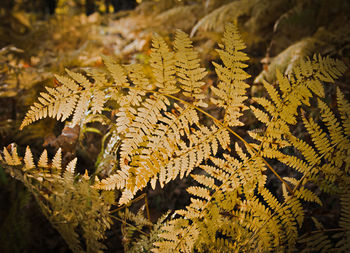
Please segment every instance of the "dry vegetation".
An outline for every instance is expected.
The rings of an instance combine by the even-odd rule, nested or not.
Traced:
[[[1,113],[0,130],[2,147],[0,175],[2,209],[0,217],[2,252],[45,251],[67,251],[68,247],[75,252],[240,252],[293,251],[316,252],[345,252],[350,250],[349,235],[350,126],[349,79],[350,5],[347,1],[313,0],[286,1],[253,0],[161,1],[144,0],[135,9],[106,14],[103,1],[95,1],[96,12],[88,17],[83,12],[82,1],[72,0],[59,1],[54,16],[40,13],[41,7],[35,1],[19,0],[12,3],[6,0],[0,6],[0,103]]]

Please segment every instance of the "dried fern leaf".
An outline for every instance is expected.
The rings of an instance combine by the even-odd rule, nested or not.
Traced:
[[[175,72],[176,72],[174,63],[175,61],[174,57],[174,53],[170,51],[163,38],[157,35],[155,35],[152,41],[152,47],[150,56],[150,60],[153,73],[155,80],[155,85],[159,88],[161,92],[168,94],[173,94],[178,92],[178,88],[176,87]]]
[[[18,157],[17,146],[15,145],[11,145],[12,160],[13,164],[11,165],[21,165],[22,163],[19,156]]]
[[[125,71],[123,67],[115,62],[111,57],[107,56],[103,56],[103,60],[109,72],[112,76],[115,82],[115,85],[118,86],[122,86],[124,87],[129,85]]]
[[[47,151],[45,148],[41,155],[38,162],[38,167],[47,168],[49,167],[48,162],[48,156]]]
[[[74,126],[78,124],[83,118],[84,115],[87,110],[89,105],[89,101],[91,96],[91,94],[89,91],[85,91],[84,93],[83,91],[77,103],[73,116],[72,122],[72,126]]]
[[[183,91],[184,96],[194,99],[194,105],[207,105],[201,100],[205,98],[205,94],[203,94],[203,85],[205,84],[202,80],[205,76],[207,74],[204,68],[200,68],[200,60],[198,57],[198,52],[194,51],[193,48],[192,42],[187,34],[179,30],[178,29],[175,36],[174,47],[176,51],[175,56],[177,69],[176,74],[180,83],[180,87]]]
[[[345,100],[344,94],[341,92],[339,88],[337,88],[337,101],[339,110],[341,117],[342,123],[344,130],[344,132],[346,136],[350,136],[350,104],[349,102]]]
[[[10,154],[6,148],[5,146],[3,149],[3,151],[4,159],[7,164],[11,165],[15,165],[15,162]]]
[[[73,174],[74,174],[75,169],[77,161],[77,158],[74,158],[73,160],[69,162],[65,169],[67,171]]]
[[[47,92],[40,93],[41,96],[38,99],[40,103],[34,103],[34,104],[27,113],[20,127],[21,130],[26,126],[42,118],[51,117],[63,121],[72,115],[73,115],[73,125],[80,123],[84,114],[90,106],[91,101],[92,113],[101,113],[107,100],[107,97],[101,83],[104,79],[100,80],[101,78],[99,75],[95,76],[95,84],[92,84],[84,75],[67,70],[66,71],[71,78],[56,75],[56,79],[62,84],[55,88],[46,87]]]
[[[59,78],[60,80],[65,82],[62,86],[55,88],[46,87],[47,93],[42,92],[39,99],[40,103],[34,103],[34,104],[27,113],[20,127],[21,130],[26,126],[38,120],[43,118],[50,117],[59,119],[64,120],[71,115],[75,107],[75,104],[78,98],[78,93],[81,92],[72,85],[72,80],[68,78]]]
[[[85,88],[89,88],[93,86],[93,84],[83,75],[79,73],[73,72],[67,69],[66,70],[67,74],[74,80],[83,87]]]
[[[217,50],[224,65],[223,66],[217,63],[213,62],[219,81],[217,87],[211,87],[212,91],[217,98],[212,98],[211,101],[218,106],[224,108],[225,110],[224,122],[230,126],[238,126],[244,124],[238,120],[243,111],[247,109],[243,102],[247,99],[246,89],[250,86],[243,81],[250,77],[243,69],[247,66],[243,62],[249,59],[241,50],[246,47],[241,39],[237,29],[233,24],[229,24],[225,27],[225,31],[223,40],[223,44],[219,44],[220,49]]]
[[[24,160],[25,166],[25,170],[29,170],[35,168],[35,165],[33,161],[33,156],[31,151],[28,145],[26,148],[26,150]]]
[[[91,103],[91,109],[93,114],[102,113],[102,111],[104,108],[104,104],[106,103],[107,99],[107,98],[104,91],[99,90],[95,90],[97,91],[94,91]]]
[[[226,24],[228,22],[234,22],[240,16],[249,13],[250,8],[254,5],[254,1],[235,1],[230,3],[225,4],[215,9],[200,19],[192,29],[190,36],[193,37],[196,32],[201,29],[205,31],[210,30],[216,28],[222,24]]]
[[[53,159],[52,160],[52,167],[57,169],[60,170],[62,169],[61,164],[62,156],[62,152],[61,148],[59,148],[56,153]]]

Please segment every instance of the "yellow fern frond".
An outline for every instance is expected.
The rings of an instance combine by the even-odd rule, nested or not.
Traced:
[[[224,118],[225,124],[232,126],[238,126],[243,124],[239,120],[239,118],[242,114],[243,110],[247,109],[243,102],[247,99],[246,89],[250,86],[243,81],[250,77],[243,69],[247,66],[244,61],[249,60],[245,53],[240,51],[246,47],[241,39],[237,29],[232,23],[226,26],[223,40],[223,44],[219,44],[220,49],[217,50],[221,59],[223,62],[224,66],[214,62],[215,70],[218,76],[219,80],[217,87],[211,87],[213,94],[219,98],[212,98],[211,101],[218,106],[225,108],[225,114]]]
[[[11,145],[11,149],[12,159],[13,164],[11,165],[21,165],[22,163],[20,157],[18,156],[17,147],[16,145]]]
[[[195,225],[189,226],[188,220],[180,219],[172,219],[167,225],[162,227],[162,232],[158,236],[163,239],[152,244],[157,247],[152,249],[152,252],[192,252],[197,238],[199,235],[199,230]]]
[[[205,83],[201,80],[205,77],[206,73],[205,68],[200,68],[200,61],[198,57],[198,53],[193,50],[192,42],[187,34],[179,30],[177,30],[175,37],[174,46],[176,51],[175,56],[177,69],[177,73],[178,80],[181,84],[181,88],[185,96],[190,98],[195,99],[194,104],[201,106],[207,106],[202,100],[206,97],[203,93],[202,87]]]
[[[101,113],[104,105],[107,100],[103,88],[96,82],[94,86],[84,75],[67,70],[66,71],[71,78],[56,75],[56,79],[62,84],[55,88],[46,87],[47,92],[40,93],[40,97],[38,99],[40,103],[34,103],[34,104],[27,113],[20,127],[21,130],[26,126],[40,119],[51,117],[63,121],[72,115],[73,115],[72,125],[76,125],[82,120],[84,113],[88,110],[91,102],[92,113]]]
[[[7,164],[11,165],[15,165],[15,162],[14,162],[12,157],[6,148],[4,146],[3,150],[4,160]]]
[[[208,200],[210,200],[210,194],[209,190],[205,189],[206,188],[192,186],[188,188],[187,187],[187,191],[191,194],[202,198]]]
[[[72,116],[72,125],[98,122],[107,125],[94,178],[90,178],[87,172],[82,176],[75,173],[77,158],[71,160],[62,173],[62,156],[60,148],[50,162],[45,149],[35,167],[31,151],[27,146],[23,164],[14,145],[11,151],[5,148],[0,157],[0,163],[31,190],[51,222],[62,235],[73,251],[99,252],[103,247],[101,240],[111,223],[109,215],[123,209],[118,207],[114,212],[109,212],[111,205],[128,205],[141,190],[147,190],[149,186],[155,189],[158,184],[163,187],[172,180],[191,176],[188,182],[195,182],[186,189],[190,199],[189,204],[158,225],[157,231],[147,227],[151,224],[143,218],[127,211],[123,212],[122,226],[126,226],[126,220],[134,221],[136,226],[122,232],[126,234],[135,229],[143,236],[140,240],[147,241],[153,252],[252,252],[296,251],[296,241],[305,219],[304,201],[322,205],[320,191],[343,193],[350,180],[349,104],[337,89],[338,112],[334,112],[322,99],[325,95],[323,82],[332,82],[346,70],[342,62],[319,56],[299,62],[287,77],[276,69],[277,84],[262,82],[268,98],[258,96],[248,108],[246,61],[249,59],[243,51],[245,46],[235,26],[228,24],[218,51],[221,63],[213,63],[219,81],[210,87],[213,96],[210,100],[213,108],[203,109],[206,101],[205,69],[200,66],[200,61],[191,41],[184,32],[177,31],[172,49],[158,34],[153,38],[149,64],[120,65],[109,57],[103,57],[108,72],[100,70],[86,70],[84,75],[67,70],[68,77],[55,76],[60,85],[54,88],[47,87],[25,116],[21,128],[41,118],[52,117],[62,121]],[[345,209],[341,213],[341,232],[335,240],[339,249],[348,249],[340,235],[348,238],[349,216]],[[237,130],[233,128],[244,125],[240,118],[247,109],[254,114],[260,123]],[[313,96],[318,99],[319,122],[301,110],[314,103]],[[325,238],[313,238],[313,247],[322,248],[314,242],[329,245]],[[251,7],[251,2],[236,1],[227,5],[231,8],[244,2]],[[349,208],[347,195],[342,200],[343,208]],[[240,131],[249,128],[253,128],[248,135],[241,135]],[[145,251],[141,243],[133,249]],[[119,200],[114,196],[115,190],[120,193]],[[276,178],[282,182],[282,186],[274,183]],[[110,98],[114,102],[105,105]],[[304,126],[307,131],[300,131]]]
[[[89,88],[93,86],[93,84],[83,75],[79,73],[73,72],[67,69],[66,70],[67,74],[74,80],[83,87],[85,88]]]
[[[325,229],[321,223],[314,219],[315,225],[318,230],[314,231],[310,234],[305,234],[299,238],[299,243],[304,243],[304,248],[301,252],[316,252],[314,251],[323,252],[346,252],[350,250],[349,235],[350,237],[350,217],[348,211],[350,207],[349,189],[347,186],[343,191],[340,199],[341,201],[341,207],[340,214],[339,227],[331,229]],[[328,234],[332,231],[332,235]]]
[[[298,187],[300,188],[295,191],[295,196],[298,198],[305,200],[305,201],[314,202],[322,206],[322,203],[318,196],[315,193],[304,187]]]
[[[90,91],[86,91],[81,93],[80,97],[77,102],[75,110],[73,115],[72,124],[73,126],[77,124],[82,120],[85,113],[88,107],[91,95]]]
[[[107,99],[107,98],[104,91],[98,90],[96,90],[93,95],[92,98],[91,105],[91,109],[93,114],[102,113],[102,111],[104,108],[104,104],[106,103]]]
[[[142,90],[146,90],[150,89],[150,81],[145,74],[145,72],[143,66],[139,64],[132,64],[127,66],[127,70],[128,76],[131,82],[135,85],[140,88],[139,92],[142,92]]]
[[[18,164],[14,164],[13,160],[17,160],[12,151],[12,160],[8,160],[6,167],[11,167],[12,171],[17,179],[21,180],[28,189],[34,196],[44,214],[53,226],[61,235],[73,252],[99,252],[106,247],[100,241],[105,237],[104,232],[110,228],[111,220],[109,210],[114,200],[113,196],[108,198],[107,194],[99,193],[98,190],[91,187],[88,175],[82,176],[80,180],[73,181],[76,158],[69,163],[63,176],[61,175],[61,171],[51,169],[60,167],[61,153],[60,149],[56,154],[51,167],[47,158],[47,152],[45,149],[40,157],[37,168],[35,168],[31,152],[29,147],[27,147],[24,159],[23,170],[18,169]]]
[[[310,134],[316,147],[321,154],[323,155],[323,154],[327,157],[329,157],[329,153],[331,146],[329,139],[327,137],[326,133],[322,131],[318,124],[316,124],[312,118],[308,119],[304,118],[303,116],[303,121],[306,128]]]
[[[121,189],[125,188],[125,182],[127,181],[128,177],[128,175],[123,171],[118,171],[117,173],[112,175],[107,178],[100,181],[96,181],[94,187],[98,189],[108,190]]]
[[[330,137],[331,144],[337,146],[340,151],[347,153],[348,150],[350,150],[350,142],[349,140],[344,133],[339,121],[337,119],[334,114],[330,109],[323,101],[319,100],[318,101],[318,105],[321,111],[321,113],[322,119],[328,130]],[[345,157],[343,156],[334,157],[334,161],[337,165],[339,168],[343,162]]]
[[[124,68],[115,62],[111,57],[107,56],[103,56],[103,60],[109,72],[112,76],[114,80],[116,86],[122,86],[124,87],[129,85],[126,74]]]
[[[276,74],[282,95],[281,97],[278,90],[267,82],[263,81],[264,86],[269,94],[273,104],[269,103],[263,98],[256,99],[257,102],[265,108],[272,118],[268,118],[266,114],[264,114],[256,108],[252,107],[257,118],[267,125],[268,129],[266,131],[267,133],[264,140],[261,140],[262,143],[267,141],[271,143],[276,139],[282,139],[284,135],[290,135],[288,131],[284,132],[281,136],[277,136],[271,140],[267,140],[271,137],[270,133],[276,132],[277,128],[274,126],[275,122],[279,122],[279,124],[285,124],[283,122],[294,126],[297,122],[298,109],[302,104],[309,105],[309,100],[312,96],[313,93],[320,97],[324,97],[324,90],[321,81],[333,82],[335,78],[339,77],[346,69],[344,64],[340,61],[331,59],[327,57],[323,58],[315,55],[312,60],[308,59],[299,61],[294,68],[288,79],[284,77],[277,69]],[[273,119],[270,123],[266,121]]]
[[[311,201],[323,205],[317,195],[304,187],[307,182],[312,182],[320,187],[320,189],[328,193],[336,191],[337,186],[333,185],[336,181],[341,182],[340,185],[347,184],[350,160],[349,158],[350,150],[350,144],[349,139],[343,130],[342,122],[338,120],[335,113],[320,99],[318,99],[318,106],[320,110],[321,118],[324,124],[321,126],[311,118],[306,118],[306,116],[302,115],[303,122],[308,134],[310,135],[312,143],[310,144],[291,135],[287,136],[290,142],[301,154],[305,158],[287,155],[282,155],[279,159],[280,161],[302,173],[303,177],[295,186],[294,192],[295,196],[306,201]],[[344,97],[340,103],[346,104]]]
[[[174,53],[170,51],[163,38],[157,35],[152,39],[152,44],[153,48],[151,49],[150,60],[153,73],[154,77],[156,81],[155,84],[160,90],[162,92],[169,94],[178,93],[178,88],[176,87],[175,72],[176,72],[174,64],[175,60],[174,57]]]
[[[48,156],[46,148],[42,153],[39,159],[38,163],[38,167],[47,168],[49,167],[48,162]]]
[[[344,126],[344,131],[346,136],[350,136],[350,104],[349,102],[345,100],[344,94],[342,93],[338,87],[337,88],[337,101],[339,110],[341,117],[343,128]]]
[[[73,174],[74,174],[75,169],[77,161],[77,158],[75,158],[69,162],[65,169],[67,171]]]
[[[61,148],[59,148],[56,153],[53,159],[52,160],[52,167],[57,169],[59,170],[63,169],[61,167],[62,154],[60,153],[62,153]]]
[[[33,161],[33,156],[31,151],[28,145],[26,148],[26,150],[24,160],[25,166],[25,170],[29,170],[35,168],[35,165]]]

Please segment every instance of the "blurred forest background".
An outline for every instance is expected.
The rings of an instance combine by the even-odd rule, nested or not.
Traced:
[[[33,104],[39,93],[43,91],[45,86],[56,86],[53,74],[63,74],[65,68],[72,70],[82,70],[99,69],[102,64],[101,54],[115,57],[120,63],[147,63],[149,58],[152,35],[158,33],[169,41],[173,40],[176,29],[180,29],[190,34],[196,48],[200,53],[202,63],[209,72],[207,79],[207,85],[216,81],[211,62],[219,57],[214,52],[226,22],[232,22],[237,25],[247,46],[246,52],[250,58],[248,72],[252,77],[248,80],[252,86],[251,93],[262,92],[260,84],[263,79],[274,82],[276,67],[287,74],[299,59],[318,53],[340,59],[350,66],[350,1],[343,0],[181,0],[6,0],[0,0],[0,147],[16,142],[22,149],[30,144],[35,157],[46,147],[52,155],[58,147],[62,147],[66,162],[76,155],[79,160],[79,169],[93,171],[101,146],[101,140],[106,129],[100,127],[87,129],[69,128],[54,120],[43,120],[19,132],[19,126],[29,105]],[[33,198],[21,183],[13,179],[0,168],[0,252],[69,252],[68,247],[41,213]],[[183,207],[185,200],[180,196],[186,187],[186,181],[170,183],[164,190],[147,191],[152,215],[156,220],[166,209]],[[111,229],[109,238],[105,241],[109,252],[123,252],[122,239],[117,237],[119,228],[116,226]],[[349,100],[350,70],[337,83]],[[325,208],[319,211],[326,219],[328,214],[338,210]],[[245,125],[255,124],[254,119],[244,119]]]

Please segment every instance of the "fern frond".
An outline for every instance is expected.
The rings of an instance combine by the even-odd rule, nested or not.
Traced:
[[[264,128],[249,131],[252,143],[248,142],[230,127],[243,126],[240,118],[248,108],[246,91],[249,86],[245,81],[249,76],[244,70],[248,57],[242,51],[245,47],[235,25],[229,24],[226,29],[218,51],[222,63],[213,63],[219,82],[211,87],[212,94],[211,103],[224,113],[223,118],[216,118],[201,107],[205,106],[205,69],[200,67],[198,56],[188,35],[180,31],[175,34],[174,50],[159,36],[154,36],[150,57],[150,69],[139,64],[123,66],[108,57],[103,57],[110,78],[102,71],[87,71],[87,76],[67,70],[68,77],[56,76],[61,85],[55,88],[47,88],[26,115],[21,128],[41,118],[50,117],[63,121],[72,116],[72,124],[98,122],[111,125],[104,138],[108,143],[103,143],[101,157],[107,154],[113,159],[111,170],[101,177],[101,166],[92,180],[87,173],[82,177],[75,174],[77,158],[70,161],[62,173],[61,168],[62,157],[60,148],[50,163],[46,150],[42,153],[36,167],[29,147],[27,148],[23,164],[13,145],[11,152],[5,148],[0,161],[10,168],[12,174],[21,179],[35,195],[45,214],[62,235],[73,251],[100,252],[104,247],[101,241],[111,223],[109,213],[112,204],[127,205],[137,193],[149,184],[154,189],[157,183],[162,187],[172,180],[190,175],[196,184],[186,188],[191,197],[189,206],[175,212],[170,221],[162,223],[157,230],[158,238],[148,240],[154,247],[152,252],[190,252],[223,251],[242,252],[295,251],[296,239],[305,217],[303,205],[305,201],[323,205],[317,191],[311,191],[312,187],[328,192],[343,189],[349,182],[350,147],[348,135],[350,131],[349,104],[339,90],[337,95],[340,118],[319,98],[318,104],[323,124],[302,114],[307,137],[303,141],[294,136],[300,113],[300,107],[309,106],[312,96],[323,98],[325,94],[322,82],[332,82],[346,70],[342,62],[319,56],[299,62],[288,77],[276,70],[278,85],[262,82],[269,98],[257,98],[250,108]],[[150,225],[145,219],[126,211],[122,217],[140,224],[139,232],[145,236],[143,226]],[[109,99],[114,99],[112,117],[116,116],[116,122],[109,120],[103,112]],[[283,183],[281,188],[267,187],[272,172]],[[348,213],[342,210],[341,228],[343,233],[348,227]],[[337,239],[339,249],[347,249],[343,240]],[[328,247],[326,238],[313,240]],[[122,193],[116,201],[114,194],[116,189]],[[278,173],[288,173],[289,177],[282,178]],[[282,163],[276,170],[270,165]],[[227,4],[231,8],[241,1]],[[283,194],[280,199],[277,195],[281,189]],[[297,173],[291,173],[286,169],[294,169]],[[344,207],[349,207],[345,198]],[[150,247],[137,248],[143,250]]]
[[[11,153],[12,157],[11,162],[12,160],[12,165],[21,165],[22,163],[20,157],[18,155],[17,151],[17,147],[14,143],[14,145],[11,145]],[[6,156],[5,157],[6,159]]]
[[[316,147],[321,154],[327,154],[330,150],[331,145],[329,140],[327,137],[326,133],[321,130],[321,129],[311,118],[307,120],[304,116],[303,119],[303,121],[306,128],[310,134]]]
[[[271,213],[260,204],[261,208],[257,208],[257,203],[250,207],[242,207],[248,203],[254,204],[250,199],[254,194],[254,190],[258,182],[263,186],[266,180],[262,174],[261,168],[264,166],[260,159],[253,159],[253,161],[249,161],[249,154],[245,154],[242,148],[236,145],[236,150],[243,162],[225,154],[225,160],[213,157],[209,158],[217,167],[202,164],[201,168],[209,175],[193,175],[194,179],[203,186],[197,187],[189,187],[188,192],[197,197],[191,198],[191,204],[184,210],[177,211],[178,214],[193,222],[191,226],[195,226],[200,230],[200,235],[196,244],[196,249],[210,249],[217,241],[217,232],[220,231],[227,237],[237,239],[237,236],[245,237],[247,238],[261,227],[267,228],[267,226],[263,226],[264,221],[271,220],[266,231],[261,232],[259,240],[264,246],[259,245],[266,250],[274,239],[275,244],[279,246],[280,240],[275,238],[283,234],[282,229],[277,229],[276,234],[268,236],[278,223],[277,219],[270,219]],[[238,223],[230,223],[230,226],[225,225],[225,214],[230,215],[235,209],[237,205],[241,207],[240,211],[233,214],[242,220]],[[246,204],[241,203],[238,194],[243,192],[249,200]],[[295,226],[288,220],[291,224],[290,227]],[[252,214],[247,213],[249,209]],[[284,214],[289,212],[283,211]],[[230,239],[225,243],[229,243]],[[262,241],[264,237],[264,244]],[[257,219],[256,217],[262,217]]]
[[[89,91],[85,91],[84,93],[83,91],[77,102],[74,114],[73,115],[72,124],[73,126],[77,124],[82,120],[85,113],[88,107],[91,94]]]
[[[201,18],[192,29],[190,36],[193,37],[196,32],[200,29],[205,30],[203,31],[211,30],[219,26],[228,22],[235,22],[238,17],[245,14],[248,14],[250,9],[255,3],[251,1],[235,1],[223,5],[215,9],[208,14]]]
[[[30,146],[27,146],[24,159],[25,166],[25,170],[29,170],[35,168],[35,165],[33,161],[33,156],[31,151],[29,147]]]
[[[205,97],[203,93],[202,86],[205,84],[202,80],[205,76],[207,74],[204,68],[200,68],[200,61],[198,57],[198,52],[193,50],[192,42],[187,34],[179,30],[177,30],[175,37],[174,46],[176,51],[175,56],[177,69],[176,73],[181,86],[180,86],[183,91],[184,96],[194,99],[194,105],[205,106],[207,105],[202,101]]]
[[[53,159],[52,160],[52,167],[57,169],[59,170],[63,169],[61,167],[62,154],[62,152],[61,148],[59,148],[56,153]]]
[[[100,181],[95,182],[95,183],[94,187],[98,189],[108,190],[121,189],[125,188],[125,184],[128,178],[128,174],[123,171],[118,171],[117,173],[112,175],[107,178]]]
[[[92,113],[101,113],[104,105],[107,99],[105,92],[97,80],[94,86],[84,75],[67,70],[66,71],[71,78],[56,75],[56,79],[62,84],[55,88],[46,87],[47,92],[40,92],[39,103],[34,103],[30,108],[22,122],[20,129],[22,129],[26,126],[40,119],[51,117],[63,121],[72,115],[73,115],[72,125],[76,125],[82,120],[83,116],[90,106],[91,102]]]
[[[350,104],[349,102],[345,100],[344,95],[337,86],[337,100],[339,111],[341,115],[342,124],[344,128],[344,131],[346,136],[350,136]]]
[[[74,174],[75,169],[77,161],[77,158],[74,158],[73,160],[68,163],[68,165],[67,165],[65,170],[73,174]]]
[[[14,162],[12,157],[6,148],[4,146],[3,150],[4,160],[7,164],[11,165],[15,165],[15,162]]]
[[[167,225],[162,227],[162,232],[158,236],[163,239],[152,244],[156,247],[152,249],[152,252],[191,252],[194,247],[196,240],[199,235],[199,229],[194,225],[189,226],[188,220],[183,219],[179,219],[174,219],[169,221]]]
[[[308,189],[304,187],[298,187],[300,188],[295,191],[295,196],[298,198],[305,200],[305,201],[314,202],[322,206],[322,203],[318,196],[315,193]]]
[[[96,90],[93,95],[92,98],[91,105],[91,109],[93,114],[102,113],[102,111],[104,108],[104,104],[106,103],[107,99],[104,91],[98,90]]]
[[[211,87],[212,91],[217,98],[212,98],[211,101],[219,107],[223,107],[225,110],[224,122],[230,126],[238,126],[243,124],[238,120],[243,111],[247,109],[243,102],[247,99],[246,89],[250,86],[243,81],[250,77],[243,69],[247,66],[244,61],[249,60],[245,53],[240,51],[246,47],[241,39],[237,29],[232,23],[226,26],[223,40],[223,44],[219,44],[220,49],[217,50],[221,59],[223,62],[224,66],[214,62],[215,70],[218,76],[219,80],[217,87]]]
[[[350,250],[350,245],[349,241],[350,235],[350,216],[349,212],[350,208],[350,195],[348,189],[344,189],[344,195],[343,193],[340,199],[341,201],[341,214],[340,212],[341,217],[339,221],[339,225],[342,230],[343,228],[343,231],[332,236],[335,238],[341,238],[336,244],[335,246],[338,251],[339,249],[339,252],[346,252]]]
[[[325,229],[322,224],[315,220],[317,230],[305,235],[301,236],[298,243],[303,243],[305,244],[304,248],[301,252],[346,252],[350,250],[349,235],[350,237],[350,220],[349,209],[350,205],[349,190],[348,186],[342,189],[343,192],[340,197],[341,203],[339,226],[338,228],[329,229]],[[332,235],[328,234],[333,231]]]
[[[300,252],[306,253],[307,252],[324,252],[322,253],[330,252],[332,248],[331,243],[328,236],[321,233],[316,233],[315,235],[309,236],[305,238],[302,238],[298,241],[301,243],[306,243],[306,247]]]
[[[32,155],[29,147],[27,147],[23,165],[19,156],[14,156],[15,148],[12,151],[11,159],[7,158],[4,150],[5,162],[5,166],[11,168],[17,179],[21,180],[28,189],[33,195],[47,218],[55,229],[57,229],[68,245],[73,252],[99,252],[106,247],[100,242],[105,236],[105,231],[110,228],[111,220],[109,210],[114,200],[114,196],[111,197],[109,193],[99,193],[97,189],[91,187],[88,174],[75,181],[73,180],[76,158],[69,163],[66,168],[66,172],[62,175],[60,170],[53,169],[60,167],[61,151],[58,150],[50,167],[45,149],[41,155],[37,167],[34,165]],[[50,173],[43,173],[43,167],[50,171]],[[18,168],[19,164],[23,166],[22,170]],[[82,244],[80,240],[85,240]]]
[[[147,141],[147,136],[151,134],[158,120],[157,115],[161,114],[161,110],[166,110],[166,105],[170,103],[165,97],[159,96],[154,96],[154,97],[147,99],[144,103],[142,107],[138,108],[137,113],[135,116],[134,120],[129,127],[128,132],[126,135],[126,139],[122,141],[121,148],[121,161],[133,162],[132,166],[137,166],[138,164],[137,159],[142,158],[142,154],[138,150],[140,145]],[[150,177],[149,171],[142,171],[134,167],[138,170],[133,173],[140,173],[147,178],[139,179],[143,181],[136,182],[136,185],[140,186],[145,184]],[[132,181],[129,181],[131,191],[133,191],[134,187]],[[158,171],[153,171],[153,175]]]
[[[280,120],[292,125],[297,123],[296,115],[298,114],[297,110],[302,104],[309,105],[309,100],[313,93],[320,97],[324,97],[324,90],[321,81],[330,82],[334,82],[334,79],[340,76],[346,69],[344,63],[338,60],[334,60],[328,57],[324,58],[319,55],[314,55],[313,59],[300,60],[295,66],[288,79],[281,74],[277,69],[276,73],[277,79],[279,83],[282,95],[280,95],[277,89],[264,80],[263,83],[270,96],[272,101],[275,105],[275,109],[272,109],[270,104],[261,99],[256,101],[259,103],[270,113],[273,118],[273,122]],[[264,120],[267,118],[262,117],[260,112],[258,112],[257,116]]]
[[[153,48],[151,49],[150,60],[153,73],[155,80],[156,80],[155,85],[159,88],[161,92],[168,94],[173,94],[178,92],[178,88],[176,87],[175,72],[176,72],[174,64],[175,60],[174,57],[174,53],[170,51],[163,38],[157,35],[153,39],[152,44]]]
[[[103,56],[103,60],[109,72],[112,76],[114,80],[116,86],[121,86],[125,87],[129,85],[125,71],[123,67],[115,62],[111,57],[107,56]]]
[[[328,192],[336,192],[338,187],[348,182],[349,165],[350,143],[348,137],[345,133],[341,124],[342,122],[338,120],[335,113],[320,99],[318,99],[318,106],[320,110],[321,117],[324,125],[320,125],[311,118],[307,118],[302,114],[302,119],[305,127],[312,140],[312,145],[291,135],[287,136],[290,142],[301,154],[305,160],[299,158],[294,156],[286,155],[282,155],[278,160],[295,169],[303,174],[302,180],[295,186],[294,192],[298,198],[308,201],[312,201],[321,205],[322,203],[316,194],[303,187],[306,183],[310,181],[319,186],[321,190]],[[333,185],[336,181],[340,182],[339,186]],[[346,103],[343,97],[339,103]],[[341,110],[339,106],[339,111]]]
[[[67,69],[66,70],[67,74],[75,81],[79,84],[84,88],[89,88],[93,86],[93,84],[83,75],[79,73],[73,72]]]
[[[39,159],[38,163],[38,167],[47,168],[49,167],[48,163],[48,159],[47,150],[45,149],[42,153]]]

